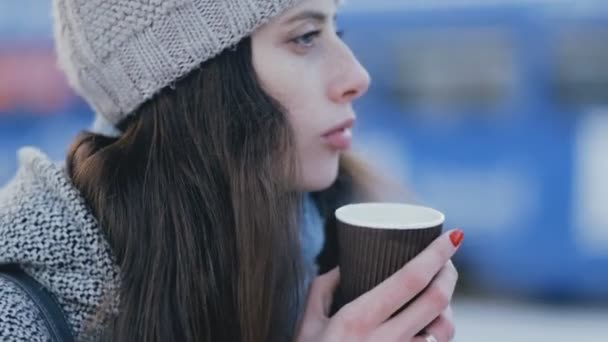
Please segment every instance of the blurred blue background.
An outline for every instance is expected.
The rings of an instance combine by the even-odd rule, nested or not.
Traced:
[[[363,10],[345,15],[342,21],[349,43],[373,76],[375,82],[370,92],[360,103],[359,147],[407,183],[421,201],[445,211],[448,226],[460,226],[467,230],[467,244],[460,261],[469,268],[476,285],[484,288],[552,299],[608,299],[608,163],[605,152],[608,144],[608,4],[576,12],[581,2],[544,5],[534,2],[478,6],[450,6],[382,11]]]
[[[459,333],[457,341],[608,341],[608,272],[608,69],[608,2],[602,1],[516,1],[383,1],[349,0],[338,21],[346,33],[345,39],[373,76],[373,85],[367,96],[356,104],[360,116],[356,132],[356,148],[393,176],[406,183],[418,201],[445,211],[447,228],[462,227],[466,232],[466,239],[456,261],[461,272],[461,283],[455,305]],[[22,145],[36,145],[60,161],[74,135],[91,124],[92,111],[70,91],[54,63],[49,0],[1,0],[0,5],[0,183],[7,181],[16,169],[15,151]]]

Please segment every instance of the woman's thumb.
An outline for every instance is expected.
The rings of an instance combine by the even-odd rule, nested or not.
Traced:
[[[309,295],[309,309],[325,316],[328,316],[333,299],[335,291],[339,283],[340,273],[338,266],[332,270],[316,278],[311,285]]]

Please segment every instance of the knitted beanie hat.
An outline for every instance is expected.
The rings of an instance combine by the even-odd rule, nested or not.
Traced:
[[[115,125],[160,90],[197,67],[201,63],[217,55],[250,34],[258,27],[300,0],[54,0],[53,9],[55,42],[59,65],[66,75],[70,84],[93,108],[106,121]]]

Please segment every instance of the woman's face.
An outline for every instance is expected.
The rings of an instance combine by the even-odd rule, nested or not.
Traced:
[[[296,186],[299,191],[318,191],[329,187],[337,177],[340,153],[350,148],[352,138],[351,129],[355,119],[352,102],[365,93],[369,86],[370,80],[369,75],[338,35],[335,20],[337,8],[337,0],[302,0],[299,4],[284,13],[259,29],[252,36],[253,65],[266,92],[282,104],[295,133],[295,139],[300,170]]]

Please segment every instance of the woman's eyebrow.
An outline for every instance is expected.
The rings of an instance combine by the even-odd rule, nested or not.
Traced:
[[[284,21],[283,24],[290,24],[299,21],[308,20],[312,20],[322,24],[327,22],[329,15],[323,12],[312,10],[307,10],[300,12],[289,18]],[[336,16],[334,14],[333,18],[334,22],[336,20]]]

